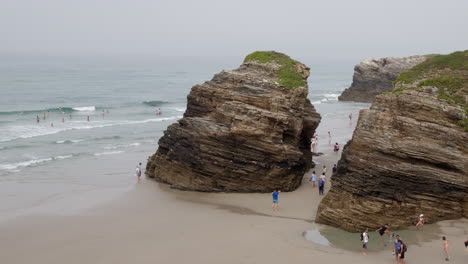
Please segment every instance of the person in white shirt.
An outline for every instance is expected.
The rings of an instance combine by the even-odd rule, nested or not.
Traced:
[[[366,229],[361,235],[361,239],[363,251],[363,255],[367,255],[367,249],[369,240],[368,229],[367,227]]]

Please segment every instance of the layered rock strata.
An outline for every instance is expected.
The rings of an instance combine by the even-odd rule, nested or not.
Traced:
[[[390,222],[392,230],[414,224],[419,214],[424,214],[430,223],[441,220],[468,217],[468,93],[468,51],[437,56],[400,75],[397,80],[396,89],[392,92],[377,96],[369,110],[362,110],[352,139],[345,147],[338,165],[337,175],[332,178],[332,187],[319,206],[316,221],[351,231],[363,231],[366,227],[375,228]]]
[[[200,191],[251,192],[267,192],[277,189],[291,191],[298,187],[304,174],[313,165],[310,149],[310,139],[319,123],[320,116],[307,98],[308,91],[307,80],[309,69],[304,65],[291,59],[284,54],[273,52],[257,52],[248,56],[238,69],[217,73],[210,82],[194,86],[188,96],[187,109],[182,119],[168,127],[159,141],[159,147],[156,153],[148,159],[146,175],[159,181],[170,184],[174,188]]]
[[[351,101],[372,103],[376,95],[393,90],[392,82],[396,79],[401,72],[405,71],[426,60],[426,56],[412,56],[401,58],[391,57],[376,59],[371,58],[362,61],[354,67],[354,71],[353,80],[351,86],[343,91],[343,93],[337,98],[341,101]]]

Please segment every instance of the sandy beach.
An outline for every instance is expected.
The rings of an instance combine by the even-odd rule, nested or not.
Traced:
[[[389,247],[379,245],[377,233],[371,231],[369,252],[367,256],[362,255],[359,234],[347,232],[313,223],[320,198],[317,189],[313,189],[308,180],[311,171],[304,176],[303,184],[296,191],[280,194],[280,212],[271,212],[271,194],[203,193],[174,190],[163,184],[145,179],[138,183],[132,179],[117,183],[115,188],[122,188],[130,182],[130,190],[98,205],[83,208],[58,215],[59,211],[67,211],[66,203],[45,210],[3,221],[0,225],[0,259],[5,263],[150,263],[321,263],[396,263]],[[427,225],[424,231],[416,231],[412,226],[405,230],[397,231],[408,245],[407,263],[444,263],[441,240],[441,235],[446,235],[450,242],[452,259],[450,263],[468,263],[468,250],[462,246],[468,235],[468,219],[463,219]],[[324,163],[329,167],[328,176],[339,155],[331,152],[325,142],[319,146],[325,154],[315,158],[318,172]],[[104,168],[116,161],[109,157],[99,162]],[[88,192],[80,200],[93,199],[93,193]],[[70,207],[84,203],[75,199]],[[330,189],[330,182],[326,183],[326,190]],[[116,172],[121,167],[115,166]]]

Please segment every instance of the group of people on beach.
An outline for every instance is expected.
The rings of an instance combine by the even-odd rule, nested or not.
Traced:
[[[65,123],[65,113],[60,106],[58,109],[59,111],[62,115],[61,123]],[[50,115],[50,111],[46,111],[48,112],[44,112],[43,117],[43,121],[45,121]],[[110,113],[109,110],[102,110],[101,114],[103,118]],[[41,122],[41,119],[39,115],[36,115],[36,122],[39,123]],[[86,120],[88,122],[92,121],[91,120],[89,115],[87,115]],[[69,115],[69,120],[72,120],[73,118],[72,114]],[[54,123],[52,122],[51,121],[50,127],[54,127]]]
[[[396,263],[406,264],[405,255],[408,250],[408,246],[404,243],[399,234],[392,233],[389,229],[389,224],[385,224],[375,231],[380,235],[380,240],[383,245],[387,246],[384,236],[386,234],[392,243],[392,253],[395,257]],[[362,245],[363,251],[363,255],[367,255],[367,251],[369,240],[369,230],[367,227],[363,233],[362,231],[360,238]],[[449,249],[449,242],[446,237],[447,236],[442,236],[442,247],[446,262],[450,260]],[[423,214],[420,214],[417,220],[416,228],[421,231],[423,227],[426,220]],[[468,247],[468,240],[465,244],[465,247]]]
[[[318,138],[319,138],[317,133],[315,132],[312,138],[311,139],[311,152],[313,153],[317,153],[318,142]],[[336,153],[338,153],[340,149],[340,146],[338,142],[336,142],[333,146],[333,151]],[[331,141],[332,139],[330,131],[328,131],[328,144],[331,145]]]

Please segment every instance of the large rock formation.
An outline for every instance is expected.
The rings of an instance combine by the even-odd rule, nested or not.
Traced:
[[[351,231],[361,231],[368,227],[375,228],[389,222],[394,229],[414,224],[419,214],[423,213],[429,222],[468,217],[468,60],[468,51],[444,55],[438,55],[402,74],[398,77],[395,91],[377,96],[370,109],[361,111],[357,126],[352,139],[345,147],[338,168],[337,175],[333,177],[331,190],[322,201],[318,210],[316,221],[335,226]]]
[[[306,79],[309,75],[309,68],[283,54],[274,52],[256,52],[247,56],[243,64],[237,69],[216,74],[211,81],[193,87],[188,97],[187,109],[183,119],[169,126],[160,140],[157,152],[149,158],[146,170],[146,175],[161,182],[170,184],[173,188],[202,191],[250,192],[265,192],[277,189],[291,191],[298,187],[305,172],[313,164],[310,149],[310,140],[320,120],[320,116],[307,98],[308,90]]]
[[[401,72],[405,71],[426,60],[426,56],[413,56],[409,57],[399,58],[393,57],[374,59],[372,58],[364,60],[355,66],[354,70],[353,81],[350,87],[344,90],[342,94],[337,98],[341,101],[347,101],[366,102],[370,103],[374,100],[375,96],[384,92],[392,91],[393,87],[392,82],[396,79]]]

